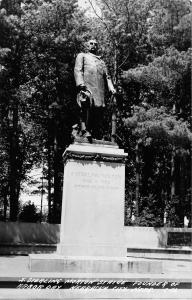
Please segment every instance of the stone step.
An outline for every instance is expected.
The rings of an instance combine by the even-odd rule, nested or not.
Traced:
[[[29,257],[25,256],[8,256],[4,257],[0,256],[0,280],[13,281],[18,281],[22,278],[62,278],[67,279],[72,278],[76,279],[87,278],[88,280],[97,279],[109,280],[116,279],[114,280],[145,281],[168,281],[191,282],[192,267],[192,263],[187,261],[182,261],[166,260],[162,261],[163,269],[163,273],[159,274],[154,274],[146,273],[148,274],[140,273],[103,273],[77,273],[71,272],[71,273],[55,272],[54,273],[52,269],[51,272],[31,272],[29,266]]]
[[[29,267],[31,272],[44,272],[83,273],[134,273],[157,274],[162,274],[162,262],[153,260],[145,259],[139,259],[119,257],[110,257],[78,256],[64,256],[56,254],[29,254]]]
[[[0,255],[27,255],[31,253],[52,253],[56,251],[57,245],[55,244],[44,244],[26,243],[3,243],[5,244],[0,244]]]
[[[155,259],[153,258],[176,260],[174,259],[185,260],[192,260],[192,249],[188,247],[187,249],[181,248],[138,248],[134,247],[130,248],[131,247],[127,248],[127,257],[131,257],[150,258]],[[3,243],[5,244],[0,244],[0,255],[27,255],[31,253],[35,253],[39,254],[44,253],[52,253],[56,252],[57,248],[57,244],[45,244],[25,243]]]
[[[188,267],[189,263],[185,261],[182,262],[183,268],[178,268],[181,262],[170,261],[166,260],[162,263],[166,265],[167,270],[164,274],[140,273],[77,273],[31,272],[28,265],[29,258],[25,256],[0,257],[0,300],[44,300],[71,299],[75,300],[88,299],[123,299],[154,299],[158,300],[163,299],[186,300],[192,298],[191,283],[191,273]],[[172,267],[172,272],[169,271]]]
[[[187,249],[179,248],[129,248],[131,247],[127,248],[127,257],[143,258],[160,259],[177,260],[181,260],[192,261],[192,249],[188,247]]]

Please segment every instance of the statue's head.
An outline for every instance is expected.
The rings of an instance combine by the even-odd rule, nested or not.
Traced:
[[[94,39],[90,39],[87,43],[88,51],[91,53],[96,54],[98,49],[98,44],[96,40]]]

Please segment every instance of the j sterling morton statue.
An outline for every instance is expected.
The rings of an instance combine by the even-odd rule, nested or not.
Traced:
[[[107,70],[107,68],[103,60],[97,55],[98,47],[97,41],[94,39],[87,41],[87,45],[88,53],[78,53],[75,64],[74,73],[77,89],[77,102],[81,109],[80,116],[80,121],[81,125],[80,136],[90,141],[92,137],[98,139],[102,139],[102,128],[103,116],[105,104],[105,87],[107,87],[109,92],[113,95],[117,94]],[[73,125],[73,133],[78,131],[78,125]]]

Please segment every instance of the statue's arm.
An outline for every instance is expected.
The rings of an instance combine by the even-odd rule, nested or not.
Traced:
[[[117,93],[116,92],[116,91],[113,85],[110,75],[109,76],[108,71],[106,65],[104,65],[104,75],[106,79],[109,92],[111,92],[113,94]]]
[[[76,83],[77,88],[78,87],[81,86],[85,86],[83,70],[84,59],[84,55],[83,53],[79,53],[76,58],[76,60],[74,70],[74,75]]]

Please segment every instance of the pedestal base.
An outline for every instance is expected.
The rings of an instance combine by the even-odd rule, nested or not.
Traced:
[[[71,256],[85,256],[85,252],[87,257],[88,256],[96,256],[117,257],[126,257],[127,251],[126,245],[118,245],[115,243],[111,244],[101,243],[96,244],[92,243],[91,245],[89,244],[77,244],[79,243],[73,244],[63,244],[61,243],[57,245],[57,253],[58,255]]]
[[[70,256],[66,257],[61,255],[53,254],[29,254],[30,262],[30,271],[35,272],[51,272],[74,273],[133,273],[154,274],[158,274],[162,273],[162,262],[142,259],[136,259],[136,260],[129,258],[109,257],[79,256]]]

